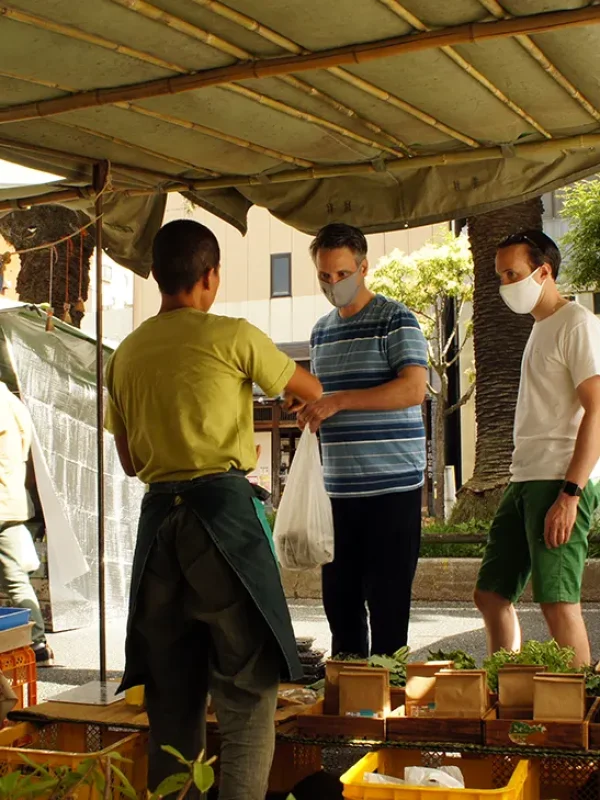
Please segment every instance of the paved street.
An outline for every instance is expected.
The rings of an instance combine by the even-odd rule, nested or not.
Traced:
[[[470,606],[453,604],[441,605],[420,603],[414,606],[410,638],[411,647],[417,656],[426,656],[428,649],[463,649],[482,659],[485,653],[485,638],[481,619],[477,611]],[[97,679],[98,657],[98,628],[87,629],[51,635],[49,640],[56,653],[57,668],[40,670],[38,690],[42,701],[67,688]],[[322,607],[314,601],[296,602],[290,606],[297,636],[312,636],[316,638],[315,646],[324,649],[329,647],[328,631]],[[108,665],[111,677],[118,678],[123,668],[123,645],[125,620],[110,620],[107,635]],[[545,628],[539,610],[532,606],[523,606],[520,611],[525,638],[546,639]],[[587,605],[585,613],[595,655],[600,658],[600,605]]]

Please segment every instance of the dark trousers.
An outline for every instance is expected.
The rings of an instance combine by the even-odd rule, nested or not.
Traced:
[[[149,760],[149,786],[153,791],[164,778],[181,770],[181,766],[160,747],[169,744],[192,761],[205,747],[205,712],[209,690],[216,710],[221,738],[219,800],[265,800],[275,741],[274,719],[279,681],[280,659],[274,637],[241,581],[223,557],[194,513],[183,504],[175,508],[160,528],[149,556],[140,587],[132,634],[141,650],[146,666],[146,698],[150,727]]]
[[[323,601],[332,636],[332,655],[344,653],[365,657],[370,654],[391,655],[407,644],[412,585],[418,560],[421,535],[421,489],[410,491],[355,498],[332,498],[335,533],[335,557],[333,562],[322,568]],[[372,643],[369,648],[369,622]]]

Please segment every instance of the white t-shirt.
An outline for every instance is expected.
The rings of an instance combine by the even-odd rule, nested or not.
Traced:
[[[23,522],[32,518],[34,510],[29,494],[25,487],[27,465],[32,435],[32,425],[29,413],[19,399],[13,395],[4,383],[0,381],[0,523],[9,521]]]
[[[583,414],[576,389],[583,381],[600,374],[600,319],[576,302],[570,302],[546,319],[535,323],[523,355],[520,385],[515,418],[514,439],[515,446],[511,469],[512,481],[519,482],[534,480],[563,480],[574,452],[576,438]],[[590,477],[600,478],[600,461]]]

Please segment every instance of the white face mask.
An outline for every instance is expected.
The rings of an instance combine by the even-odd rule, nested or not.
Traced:
[[[534,277],[540,268],[537,268],[533,273],[526,278],[514,283],[500,286],[500,295],[508,307],[514,312],[522,315],[531,313],[537,305],[541,297],[545,285],[545,281],[541,284],[535,281]]]

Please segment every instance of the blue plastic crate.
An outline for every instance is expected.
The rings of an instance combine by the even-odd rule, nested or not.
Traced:
[[[31,611],[29,609],[25,609],[5,607],[0,607],[0,631],[4,631],[29,624]]]

